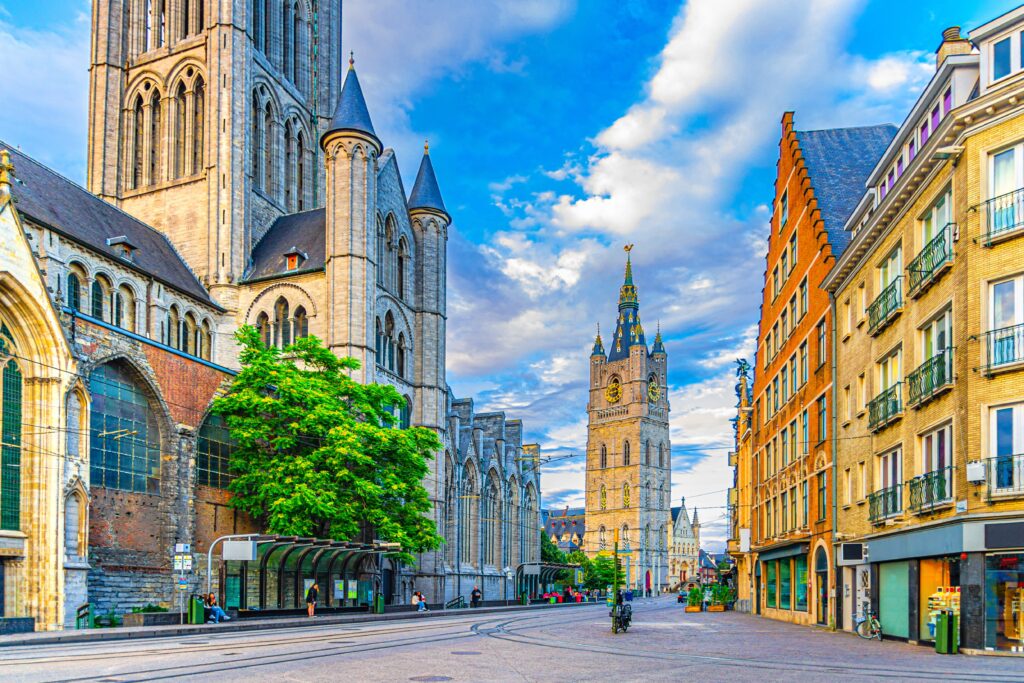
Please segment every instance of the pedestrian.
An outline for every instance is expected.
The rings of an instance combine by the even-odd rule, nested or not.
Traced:
[[[314,617],[316,604],[318,599],[318,585],[315,581],[308,590],[306,595],[307,613],[310,618]]]
[[[418,601],[417,606],[418,604],[417,611],[422,612],[427,611],[427,602],[421,592],[417,592]]]
[[[471,607],[479,607],[482,600],[482,593],[478,587],[475,584],[471,593]]]
[[[225,612],[217,603],[217,599],[214,593],[210,592],[205,601],[206,606],[210,611],[210,618],[208,623],[219,623],[221,620],[229,622],[230,618]]]

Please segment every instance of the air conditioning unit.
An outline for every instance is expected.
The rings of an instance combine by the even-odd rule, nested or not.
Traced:
[[[974,461],[972,462],[968,462],[966,468],[966,478],[968,482],[975,483],[983,483],[986,479],[986,469],[984,461]]]
[[[841,566],[862,564],[867,561],[867,545],[862,543],[841,543],[839,555],[837,559],[837,565]]]

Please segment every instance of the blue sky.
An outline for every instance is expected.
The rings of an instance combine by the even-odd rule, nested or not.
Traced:
[[[634,269],[645,327],[650,333],[659,319],[669,352],[673,453],[673,503],[685,494],[701,511],[705,538],[717,547],[723,537],[724,492],[730,477],[725,462],[733,405],[732,360],[752,354],[764,261],[764,243],[782,112],[795,109],[798,130],[901,121],[932,71],[942,28],[961,24],[965,31],[1016,6],[1017,2],[898,2],[750,0],[585,0],[475,0],[346,0],[343,49],[353,51],[375,127],[385,144],[395,148],[409,187],[424,138],[430,138],[433,163],[455,226],[449,237],[449,380],[458,396],[475,396],[477,409],[502,409],[523,420],[528,435],[551,453],[582,453],[585,446],[587,358],[597,322],[610,330],[622,274],[622,244],[634,243]],[[90,2],[84,0],[0,1],[0,61],[5,71],[0,137],[81,182],[84,176]],[[546,505],[580,504],[583,483],[581,458],[548,465],[542,483]]]

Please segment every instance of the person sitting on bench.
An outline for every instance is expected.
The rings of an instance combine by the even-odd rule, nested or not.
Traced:
[[[207,597],[205,601],[205,605],[209,610],[210,617],[207,623],[219,623],[221,620],[229,622],[230,618],[225,612],[217,603],[217,599],[214,593],[211,592]]]

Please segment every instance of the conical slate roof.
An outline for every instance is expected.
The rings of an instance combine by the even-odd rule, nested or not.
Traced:
[[[376,138],[376,136],[359,81],[354,68],[354,61],[350,59],[350,64],[332,121],[325,135],[337,131],[355,131],[367,134]]]
[[[628,357],[632,346],[642,345],[646,348],[646,343],[643,329],[640,319],[637,290],[633,282],[631,261],[629,252],[633,245],[626,248],[627,258],[623,285],[620,287],[619,312],[608,360],[615,361]]]
[[[447,214],[429,155],[429,147],[425,145],[424,152],[415,182],[408,203],[409,209],[432,209]]]

